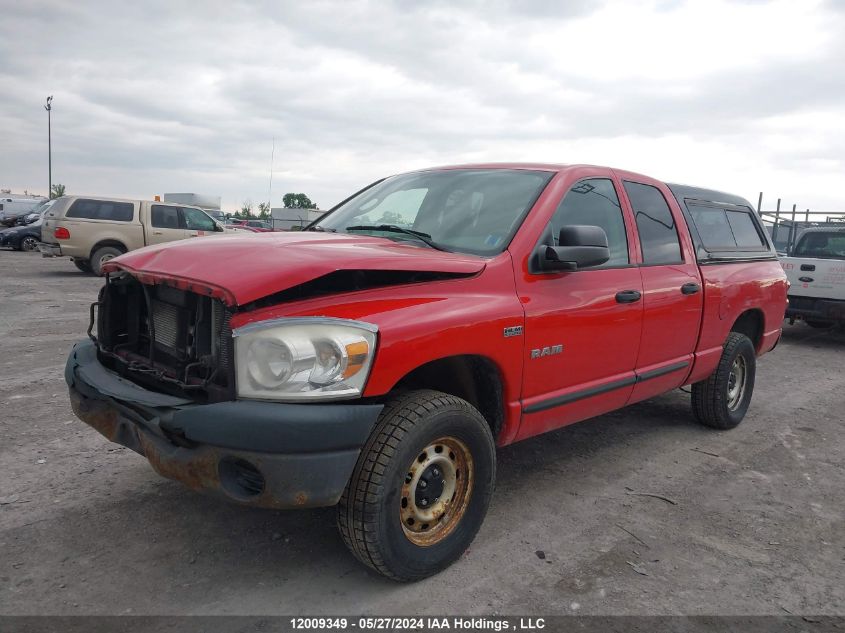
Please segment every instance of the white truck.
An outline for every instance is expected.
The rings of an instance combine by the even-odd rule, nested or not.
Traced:
[[[783,268],[791,284],[788,295],[789,303],[786,314],[791,323],[800,318],[813,327],[823,328],[845,324],[845,226],[809,228],[803,232],[788,256],[780,258]]]

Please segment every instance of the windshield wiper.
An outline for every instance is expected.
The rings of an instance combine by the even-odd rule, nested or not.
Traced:
[[[315,226],[311,226],[304,229],[303,228],[304,231],[327,232],[336,232],[336,229],[330,228],[326,228],[322,226],[317,225]]]
[[[452,252],[433,241],[430,234],[389,224],[382,224],[380,225],[359,225],[349,226],[345,228],[346,231],[365,230],[390,232],[399,233],[411,236],[426,244],[428,246],[434,249],[447,252]]]

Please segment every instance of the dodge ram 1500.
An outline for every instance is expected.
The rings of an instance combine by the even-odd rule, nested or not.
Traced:
[[[418,580],[446,568],[469,547],[487,512],[496,474],[496,449],[690,384],[693,417],[716,430],[739,425],[751,403],[757,358],[778,343],[786,306],[787,280],[761,222],[746,199],[714,191],[667,184],[639,174],[588,165],[500,164],[437,168],[384,178],[348,198],[304,231],[184,241],[147,247],[104,262],[106,281],[92,310],[88,338],[74,347],[65,369],[74,413],[102,434],[144,456],[161,475],[245,505],[285,509],[336,505],[340,534],[353,554],[372,569],[396,580]]]

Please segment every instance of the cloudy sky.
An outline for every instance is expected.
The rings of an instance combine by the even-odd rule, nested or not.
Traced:
[[[583,0],[370,1],[235,2],[0,0],[0,187],[44,193],[47,187],[45,96],[53,94],[53,181],[66,184],[68,192],[148,198],[172,190],[222,195],[225,209],[267,199],[272,142],[275,136],[273,204],[278,207],[285,191],[305,192],[324,209],[379,176],[426,166],[476,161],[543,161],[604,164],[642,172],[659,178],[729,190],[754,200],[762,189],[766,208],[782,196],[784,205],[845,212],[845,3],[840,0],[672,0],[603,2]]]

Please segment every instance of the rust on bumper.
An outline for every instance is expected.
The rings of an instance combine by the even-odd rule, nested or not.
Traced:
[[[323,455],[279,455],[226,449],[210,446],[178,446],[144,426],[126,417],[117,409],[103,402],[86,398],[72,388],[69,395],[75,415],[110,440],[127,447],[146,458],[157,473],[167,478],[178,481],[195,491],[214,494],[243,505],[276,509],[333,506],[339,499],[348,476],[332,477],[332,473],[342,473],[348,468],[350,474],[358,454],[335,452]],[[244,473],[228,468],[221,468],[221,464],[240,465],[247,475],[257,473],[251,487],[245,487],[236,480]]]
[[[243,505],[278,509],[329,506],[337,503],[350,477],[362,447],[381,412],[382,405],[357,403],[293,404],[240,400],[206,404],[147,390],[116,374],[99,362],[95,347],[90,340],[76,344],[70,356],[65,371],[73,411],[78,417],[111,441],[122,445],[145,457],[160,475],[180,482],[195,491],[214,494]]]

